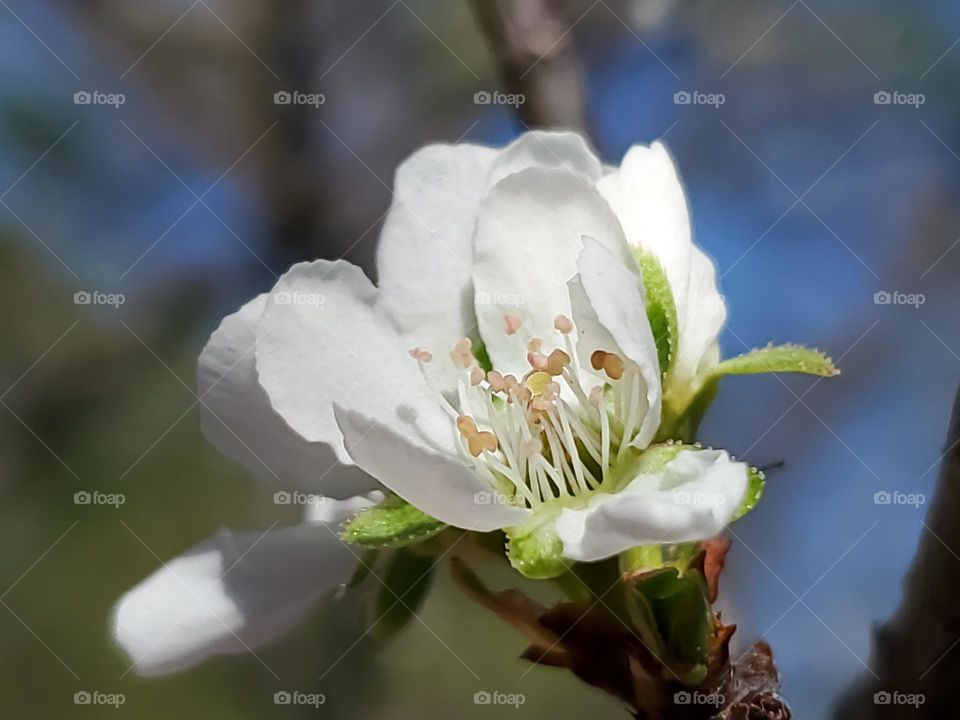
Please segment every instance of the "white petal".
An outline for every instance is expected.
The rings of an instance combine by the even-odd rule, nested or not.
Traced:
[[[631,148],[624,158],[618,171],[602,178],[596,186],[619,217],[629,243],[652,252],[661,262],[674,294],[678,315],[679,342],[674,363],[676,382],[685,384],[690,381],[716,339],[725,317],[724,302],[717,290],[715,273],[711,261],[693,244],[688,209],[681,182],[670,156],[661,144],[655,143],[648,147],[638,145]]]
[[[564,547],[564,556],[577,561],[594,561],[615,555],[629,548],[643,545],[695,541],[710,538],[721,532],[741,504],[747,488],[748,467],[744,464],[732,461],[725,452],[714,450],[684,450],[659,473],[639,476],[618,494],[597,494],[586,509],[564,509],[557,521],[556,529]]]
[[[602,175],[601,163],[585,139],[577,133],[564,131],[546,131],[536,130],[527,132],[520,136],[500,152],[493,163],[487,183],[491,187],[509,175],[531,167],[556,168],[565,168],[578,174],[590,182],[596,182]]]
[[[479,329],[496,370],[521,375],[529,369],[525,361],[527,342],[534,337],[544,339],[544,348],[564,347],[563,337],[552,326],[557,314],[570,315],[570,301],[566,283],[575,273],[583,235],[589,235],[627,263],[629,251],[617,219],[590,183],[567,169],[528,168],[505,178],[496,185],[481,205],[478,221],[474,273],[475,299]],[[518,317],[523,324],[513,336],[505,335],[503,317],[508,314]]]
[[[598,349],[616,353],[636,363],[645,384],[647,410],[640,424],[640,429],[632,445],[642,449],[651,442],[660,423],[662,397],[659,364],[656,346],[646,314],[642,280],[623,261],[591,238],[584,238],[584,247],[578,263],[578,276],[568,284],[578,336],[577,350],[582,368],[590,368],[590,354]]]
[[[321,597],[349,579],[357,562],[355,554],[337,538],[337,524],[307,524],[273,531],[234,533],[224,530],[161,567],[117,601],[112,618],[112,636],[130,658],[139,674],[151,676],[184,670],[214,655],[246,653],[292,629]],[[350,509],[360,509],[364,504],[346,501]]]
[[[391,426],[338,406],[335,411],[349,451],[358,464],[392,490],[425,513],[455,527],[484,532],[523,523],[531,511],[510,506],[502,502],[491,502],[491,486],[458,457],[432,451],[425,445],[412,444]]]
[[[487,187],[486,179],[497,150],[474,145],[455,145],[429,145],[417,151],[398,167],[394,183],[394,199],[383,226],[377,254],[380,295],[378,302],[400,330],[409,349],[419,346],[433,354],[433,361],[425,366],[427,378],[439,388],[456,388],[456,371],[449,359],[449,351],[459,338],[470,333],[475,324],[471,272],[474,233],[478,206]]]
[[[226,317],[212,335],[199,357],[197,375],[198,394],[201,399],[201,425],[206,438],[228,457],[242,464],[259,478],[282,488],[316,493],[321,487],[324,493],[336,497],[348,496],[376,486],[375,480],[351,464],[342,466],[331,446],[322,442],[309,442],[289,427],[272,408],[266,393],[259,384],[255,362],[256,331],[268,297],[264,294],[250,301],[235,313]]]
[[[376,290],[360,269],[344,261],[299,263],[280,279],[269,298],[259,327],[256,352],[261,384],[268,393],[273,408],[307,440],[333,442],[340,458],[349,458],[333,413],[334,402],[389,424],[411,442],[429,445],[454,454],[457,449],[452,420],[439,408],[438,395],[427,384],[392,323],[376,309]]]

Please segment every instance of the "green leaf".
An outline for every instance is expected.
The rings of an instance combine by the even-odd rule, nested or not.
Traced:
[[[372,609],[370,632],[379,642],[386,642],[394,638],[414,617],[426,598],[432,582],[432,573],[435,563],[433,556],[417,553],[407,549],[399,549],[389,558],[385,572],[381,575],[382,584],[377,593]]]
[[[676,306],[671,287],[659,260],[651,253],[638,248],[634,254],[640,269],[644,285],[646,304],[646,311],[656,345],[661,373],[665,376],[676,353],[679,334]]]
[[[398,548],[430,539],[448,527],[397,496],[390,496],[380,504],[362,511],[347,523],[340,538],[351,544],[372,549]]]
[[[715,632],[715,621],[709,601],[706,581],[697,569],[682,573],[675,567],[666,567],[661,569],[628,578],[628,606],[631,618],[641,636],[658,642],[663,654],[661,658],[685,684],[698,684],[706,678],[711,642]]]
[[[492,362],[484,343],[480,340],[474,340],[471,346],[472,353],[481,369],[485,372],[489,372],[493,369]]]
[[[723,361],[709,371],[708,376],[713,377],[728,375],[744,375],[764,373],[801,373],[826,377],[836,376],[840,371],[826,355],[817,350],[797,345],[787,344],[756,349],[742,355]]]
[[[748,482],[747,491],[743,500],[733,517],[732,520],[736,520],[742,517],[755,507],[763,494],[765,486],[765,476],[763,472],[753,467],[749,467],[748,473]]]
[[[507,548],[507,555],[512,566],[526,577],[533,579],[548,579],[555,578],[567,572],[570,564],[562,556],[563,545],[555,531],[555,521],[560,511],[553,508],[544,508],[523,525],[510,528],[506,531],[508,539]]]

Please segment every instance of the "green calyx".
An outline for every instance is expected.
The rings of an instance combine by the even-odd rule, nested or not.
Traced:
[[[447,525],[431,517],[398,496],[390,496],[380,504],[364,510],[347,522],[340,536],[345,542],[368,549],[380,549],[397,548],[428,540],[446,529]]]

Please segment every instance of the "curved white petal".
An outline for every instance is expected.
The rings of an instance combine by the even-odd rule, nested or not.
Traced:
[[[433,361],[424,367],[428,379],[440,389],[456,388],[456,371],[449,359],[450,350],[459,338],[470,333],[475,323],[471,274],[474,233],[478,206],[487,188],[486,179],[497,150],[470,144],[451,145],[435,144],[419,149],[398,167],[394,183],[394,198],[384,223],[377,252],[377,263],[380,293],[378,303],[395,323],[409,348],[420,347],[433,354]]]
[[[591,238],[584,238],[584,247],[578,262],[578,275],[568,284],[574,319],[578,334],[577,350],[582,368],[590,368],[590,354],[597,349],[615,352],[632,361],[638,366],[645,385],[646,399],[646,411],[639,425],[640,429],[631,445],[642,449],[651,442],[660,423],[662,399],[659,364],[656,346],[646,314],[642,278],[620,259]]]
[[[601,163],[585,139],[575,132],[534,130],[523,134],[500,151],[493,163],[486,184],[491,187],[509,175],[531,167],[556,168],[564,168],[574,172],[591,182],[597,181],[602,175]]]
[[[322,488],[324,493],[336,497],[348,496],[376,486],[375,481],[355,466],[341,464],[332,448],[325,442],[309,442],[289,427],[273,409],[265,392],[258,381],[255,359],[256,333],[268,295],[263,294],[245,304],[241,309],[225,318],[211,336],[199,357],[197,373],[198,394],[201,401],[201,425],[206,438],[227,456],[243,465],[261,479],[281,488],[315,492]]]
[[[709,348],[715,341],[725,318],[725,309],[722,297],[718,292],[713,264],[702,251],[693,244],[688,209],[682,185],[673,162],[663,145],[654,142],[650,147],[639,145],[632,147],[624,157],[619,170],[603,177],[597,184],[597,188],[616,213],[631,245],[642,247],[656,255],[663,267],[671,286],[677,308],[679,339],[674,365],[675,382],[685,384],[692,380],[698,367],[703,365]]]
[[[366,500],[343,501],[342,512],[334,509],[337,501],[325,501],[329,521],[264,532],[234,533],[224,530],[164,565],[120,598],[113,611],[111,630],[116,642],[130,658],[138,674],[152,676],[183,670],[215,655],[246,653],[290,630],[321,597],[349,579],[358,559],[337,536],[339,522],[371,502]]]
[[[732,461],[725,452],[716,450],[683,450],[658,473],[640,475],[618,494],[596,494],[586,509],[564,509],[556,523],[557,534],[563,544],[564,556],[574,560],[590,562],[613,556],[629,548],[643,545],[694,541],[710,538],[722,531],[741,504],[747,488],[748,467],[744,464]]]
[[[522,523],[531,511],[493,501],[504,498],[492,495],[491,486],[460,458],[449,454],[434,452],[425,445],[412,444],[391,426],[337,405],[336,415],[351,455],[359,465],[393,491],[424,512],[450,525],[470,530],[485,532]]]
[[[629,262],[629,250],[617,219],[590,183],[567,169],[528,168],[504,178],[491,191],[481,206],[478,219],[473,275],[478,326],[495,368],[501,372],[521,375],[530,368],[526,363],[526,345],[534,336],[543,339],[545,348],[564,347],[563,337],[552,326],[557,314],[570,315],[570,301],[566,283],[576,272],[576,262],[582,248],[582,236],[589,235],[616,255]],[[522,321],[519,330],[510,337],[504,332],[504,315],[514,315]]]
[[[457,450],[453,423],[440,407],[437,393],[428,386],[392,323],[376,309],[377,291],[360,269],[344,261],[297,264],[280,279],[269,298],[259,326],[256,353],[260,382],[269,396],[272,406],[286,422],[308,440],[331,442],[342,459],[349,458],[333,413],[334,402],[389,424],[410,442],[427,445],[454,454]]]

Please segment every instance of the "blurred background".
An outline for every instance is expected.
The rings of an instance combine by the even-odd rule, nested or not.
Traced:
[[[221,525],[246,530],[290,520],[252,477],[220,456],[201,436],[193,380],[196,356],[220,318],[272,283],[296,259],[345,256],[374,275],[373,254],[397,162],[423,143],[438,140],[503,144],[525,129],[511,106],[475,104],[475,92],[504,90],[491,52],[465,0],[243,1],[0,0],[0,277],[5,341],[0,363],[0,704],[4,717],[250,718],[316,716],[317,710],[273,705],[276,690],[325,692],[324,717],[353,718],[476,717],[625,716],[615,702],[556,670],[533,668],[517,658],[524,641],[493,616],[463,601],[443,573],[418,622],[376,657],[358,619],[331,606],[319,610],[296,633],[250,657],[221,658],[179,677],[138,679],[105,635],[110,606],[123,591]],[[741,645],[763,635],[772,644],[797,718],[825,718],[839,693],[869,662],[870,624],[891,614],[923,526],[960,366],[960,206],[960,7],[954,2],[783,0],[576,0],[564,5],[569,41],[582,63],[586,111],[598,152],[615,163],[632,143],[665,139],[685,179],[697,240],[716,260],[730,315],[721,343],[728,356],[768,342],[796,341],[826,349],[844,369],[838,379],[756,377],[725,380],[701,438],[760,465],[782,460],[758,509],[737,525],[721,593]],[[76,707],[72,694],[82,690],[124,693],[121,709]],[[517,709],[473,705],[474,691],[523,692],[527,702]],[[75,505],[75,492],[123,493],[122,507]],[[274,92],[323,93],[322,105],[275,105]],[[883,504],[881,492],[918,494],[914,504]]]

